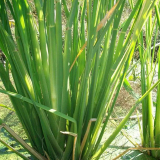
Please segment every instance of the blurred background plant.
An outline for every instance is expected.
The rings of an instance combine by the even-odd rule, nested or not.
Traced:
[[[113,133],[105,142],[102,146],[99,145],[104,134],[106,125],[112,112],[119,92],[124,80],[135,49],[137,39],[144,23],[151,12],[157,1],[138,0],[123,24],[121,22],[122,13],[125,5],[125,0],[114,1],[110,0],[108,1],[98,0],[100,1],[85,0],[80,3],[76,0],[71,1],[69,6],[66,0],[59,1],[49,0],[45,1],[39,0],[34,0],[34,5],[36,9],[36,17],[31,11],[29,3],[25,0],[15,0],[11,1],[7,0],[0,0],[0,47],[5,55],[6,61],[5,65],[0,64],[0,76],[6,89],[1,88],[0,92],[9,95],[16,113],[20,120],[28,138],[32,146],[32,149],[24,144],[22,140],[18,140],[17,136],[1,122],[1,126],[14,136],[14,138],[26,148],[34,158],[41,159],[98,159],[120,131],[136,107],[144,98],[159,82],[156,83],[154,87],[149,86],[146,90],[146,94],[140,98],[126,116],[121,122]],[[8,18],[7,8],[9,8],[15,22],[15,36],[11,31]],[[65,26],[62,24],[64,16],[66,21]],[[10,74],[12,75],[14,84],[10,79]]]

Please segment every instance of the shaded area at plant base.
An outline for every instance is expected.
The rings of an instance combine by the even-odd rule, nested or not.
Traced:
[[[125,136],[120,133],[119,133],[115,140],[112,143],[108,148],[105,153],[101,156],[100,160],[111,160],[129,148],[134,147],[128,140]],[[137,120],[130,120],[125,126],[123,130],[124,131],[133,137],[134,140],[138,143],[140,143],[139,133],[138,129]],[[120,158],[118,159],[123,160],[156,160],[156,159],[149,156],[140,152],[141,151],[130,151],[128,152]],[[7,160],[13,159],[22,160],[22,158],[18,157],[14,153],[10,151],[5,147],[1,144],[0,145],[0,159],[3,160],[9,159]],[[1,137],[5,135],[6,138],[8,143],[12,143],[12,147],[16,148],[17,150],[23,154],[28,157],[29,156],[25,150],[17,143],[3,131],[3,133],[1,136]],[[110,122],[108,126],[106,128],[106,133],[105,135],[102,143],[106,140],[115,128],[115,126]]]
[[[19,120],[18,119],[17,115],[12,111],[6,108],[2,107],[0,107],[0,117],[3,121],[6,124],[13,130],[22,138],[28,143],[27,137],[25,133]],[[0,131],[0,138],[12,147],[16,149],[16,150],[22,154],[23,154],[28,157],[30,157],[30,156],[22,146],[18,143],[9,135],[7,131],[2,128]],[[0,160],[21,160],[23,159],[11,151],[1,143],[0,144]],[[0,104],[3,104],[10,107],[12,110],[13,108],[13,107],[10,100],[8,96],[1,93],[0,94]],[[0,78],[0,87],[4,87],[1,80]],[[12,80],[12,77],[11,78]]]
[[[151,157],[146,154],[142,153],[139,151],[131,151],[129,152],[125,155],[120,158],[120,159],[125,160],[157,160],[155,158]]]
[[[6,130],[2,128],[0,134],[0,138],[17,151],[30,159],[32,159],[30,154],[18,143],[14,140],[15,139],[11,137]],[[3,160],[11,160],[15,159],[18,160],[22,160],[22,158],[17,155],[12,151],[10,150],[5,146],[1,143],[0,144],[0,159]],[[29,142],[26,138],[25,142],[27,143]]]
[[[123,132],[119,133],[115,139],[103,154],[100,158],[100,160],[111,160],[118,156],[125,151],[130,148],[134,148],[135,146],[122,134],[125,133],[126,133],[129,138],[132,138],[133,142],[137,143],[137,144],[141,145],[140,135],[139,130],[137,119],[131,119],[133,120],[129,120],[122,130]],[[156,160],[155,158],[148,156],[148,155],[136,150],[129,150],[128,152],[123,155],[119,158],[117,159],[122,160]],[[106,139],[107,141],[107,139],[110,135],[115,129],[115,125],[110,121],[106,128],[106,132],[101,143],[102,145]]]

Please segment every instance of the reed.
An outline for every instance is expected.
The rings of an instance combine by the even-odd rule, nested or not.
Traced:
[[[159,67],[160,63],[159,59],[160,49],[156,50],[157,42],[158,32],[160,25],[160,20],[159,7],[158,9],[159,4],[158,3],[155,7],[156,12],[154,17],[153,14],[154,13],[150,13],[145,25],[146,29],[145,28],[145,32],[141,32],[139,39],[139,49],[141,65],[141,80],[142,94],[144,94],[149,87],[153,84],[153,79],[154,77],[157,64],[158,64],[158,80],[160,77],[160,69]],[[157,87],[157,98],[155,104],[156,110],[155,114],[153,111],[154,105],[152,96],[152,92],[150,92],[148,96],[143,100],[142,105],[142,134],[142,143],[143,147],[155,148],[159,148],[160,147],[159,138],[160,125],[159,124],[160,117],[159,106],[159,101],[160,97],[159,92],[159,84]],[[160,158],[160,154],[159,150],[155,151],[154,149],[153,151],[149,151],[149,152],[152,156],[156,158]]]
[[[137,39],[143,25],[151,11],[157,1],[139,0],[125,21],[121,26],[121,21],[122,13],[124,8],[125,0],[117,0],[115,4],[113,0],[100,0],[96,1],[90,0],[85,0],[81,3],[76,0],[71,1],[69,7],[66,0],[49,0],[45,1],[39,0],[34,0],[38,21],[34,17],[30,9],[28,0],[0,0],[0,46],[6,57],[6,67],[0,64],[0,76],[6,89],[0,89],[0,92],[9,95],[15,110],[34,150],[48,159],[85,159],[99,159],[100,156],[114,139],[130,116],[141,99],[138,100],[136,104],[129,112],[125,118],[119,125],[115,131],[104,144],[99,149],[99,145],[103,136],[109,117],[111,114],[118,95],[134,52]],[[11,34],[7,13],[8,7],[15,21],[15,35]],[[64,18],[66,19],[66,26],[61,25]],[[13,76],[14,86],[10,79],[9,74]],[[142,98],[142,99],[149,93],[150,89]],[[31,154],[36,157],[32,152]]]

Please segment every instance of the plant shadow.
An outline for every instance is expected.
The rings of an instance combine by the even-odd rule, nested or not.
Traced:
[[[120,158],[122,160],[157,160],[157,159],[150,156],[146,154],[139,151],[131,151],[129,152]]]

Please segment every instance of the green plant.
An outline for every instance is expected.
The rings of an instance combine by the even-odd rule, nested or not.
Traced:
[[[96,1],[88,0],[84,0],[82,5],[78,4],[78,0],[72,0],[69,7],[66,0],[49,0],[45,1],[39,0],[34,1],[36,8],[38,20],[38,24],[31,12],[29,5],[27,0],[0,0],[0,46],[6,57],[6,67],[0,64],[0,76],[6,89],[0,89],[0,92],[9,95],[17,115],[20,120],[34,150],[48,159],[98,159],[105,150],[117,135],[136,107],[153,88],[149,89],[144,96],[140,98],[117,128],[104,144],[99,149],[99,145],[105,130],[105,127],[111,114],[132,57],[138,35],[148,15],[157,1],[139,0],[122,26],[120,24],[121,17],[125,2],[125,0],[119,0],[115,5],[113,0],[107,1],[102,0]],[[15,37],[11,32],[9,25],[6,8],[9,8],[15,21]],[[10,81],[9,74],[13,75],[14,84]],[[66,20],[66,26],[61,25],[64,17]],[[38,157],[32,152],[29,152],[36,158]],[[62,6],[65,8],[62,15]],[[61,31],[64,30],[64,35]]]
[[[141,80],[142,94],[144,94],[149,87],[150,89],[150,87],[153,82],[153,78],[155,74],[155,70],[158,61],[158,79],[160,79],[160,69],[159,67],[160,63],[159,59],[160,52],[159,48],[157,52],[156,47],[156,45],[158,33],[158,29],[160,26],[160,16],[158,6],[159,6],[158,4],[155,8],[156,13],[154,17],[153,14],[154,13],[150,13],[149,17],[146,23],[146,29],[144,33],[143,34],[142,30],[138,41],[139,43],[139,49],[141,64]],[[160,141],[159,137],[160,131],[160,124],[159,126],[160,118],[160,114],[159,110],[160,106],[159,100],[160,98],[159,91],[159,86],[160,88],[159,84],[157,90],[156,111],[154,115],[153,110],[153,105],[152,92],[150,92],[148,96],[143,100],[142,105],[142,116],[143,114],[142,123],[142,132],[144,133],[141,133],[142,137],[142,146],[148,148],[159,148],[160,146]],[[160,158],[160,151],[154,151],[154,150],[149,152],[152,156],[156,158]],[[155,59],[155,55],[157,55],[156,61]]]

